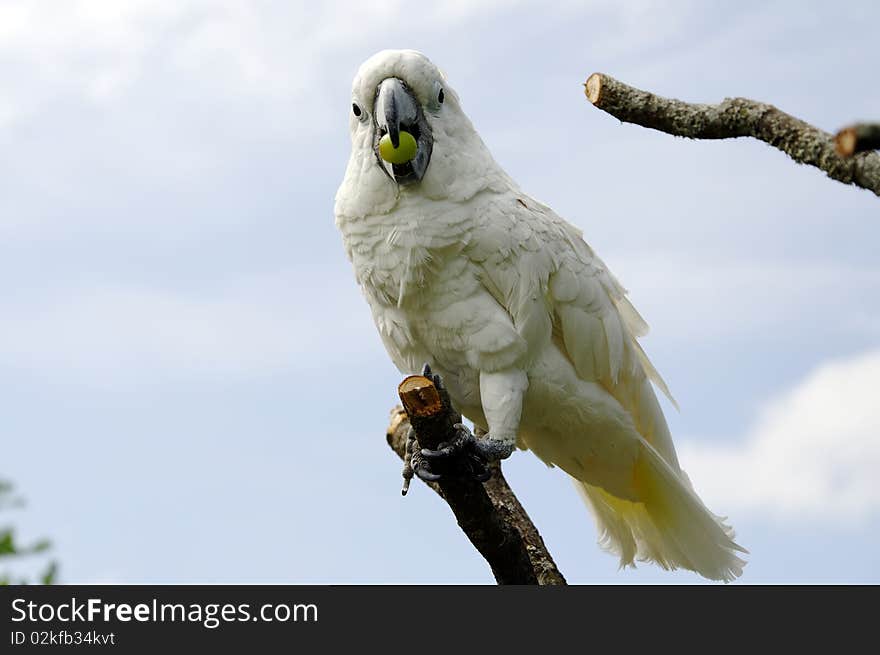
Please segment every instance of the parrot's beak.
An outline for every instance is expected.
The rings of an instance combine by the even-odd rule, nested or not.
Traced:
[[[418,101],[408,86],[399,78],[387,78],[377,86],[374,115],[375,119],[373,146],[378,162],[391,179],[402,185],[412,184],[421,180],[426,172],[431,156],[433,144],[432,132]]]

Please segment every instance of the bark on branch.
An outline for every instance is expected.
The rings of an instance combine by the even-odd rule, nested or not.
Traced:
[[[428,485],[445,500],[452,510],[461,529],[489,564],[498,584],[522,584],[565,585],[565,579],[558,570],[540,535],[507,483],[497,463],[492,468],[493,477],[484,484],[472,479],[444,478]],[[405,408],[398,407],[393,410],[386,436],[387,442],[398,456],[405,460],[407,436],[412,421],[419,447],[435,448],[443,441],[451,440],[453,434],[452,425],[461,420],[442,390],[438,390],[430,379],[422,376],[409,376],[398,389]]]
[[[679,100],[665,98],[632,87],[602,73],[594,73],[586,80],[585,95],[592,104],[622,121],[636,124],[678,136],[696,139],[722,139],[748,136],[758,139],[782,151],[798,163],[809,164],[822,170],[831,178],[843,183],[856,185],[880,196],[880,153],[864,152],[851,157],[844,157],[837,153],[833,136],[768,104],[744,98],[729,98],[716,105],[687,103]]]

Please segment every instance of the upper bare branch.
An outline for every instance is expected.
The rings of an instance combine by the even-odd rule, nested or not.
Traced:
[[[831,135],[770,105],[745,98],[729,98],[716,105],[687,103],[679,100],[665,98],[634,88],[604,74],[593,73],[585,83],[585,94],[591,103],[622,121],[636,124],[678,136],[697,139],[721,139],[748,136],[761,140],[780,150],[797,162],[814,166],[822,170],[832,179],[864,188],[880,196],[880,153],[867,152],[848,158],[843,157],[836,151],[834,139]]]

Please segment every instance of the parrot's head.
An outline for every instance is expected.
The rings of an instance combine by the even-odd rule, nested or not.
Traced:
[[[353,88],[351,127],[353,133],[365,133],[369,139],[359,139],[361,143],[368,142],[376,162],[395,183],[405,185],[420,182],[427,171],[431,158],[434,143],[431,119],[438,117],[450,93],[445,89],[442,74],[425,56],[413,51],[383,51],[371,58],[361,66]]]
[[[413,50],[383,50],[367,59],[360,67],[353,81],[350,110],[351,154],[345,180],[337,197],[337,210],[357,214],[371,210],[388,211],[404,188],[432,199],[469,197],[478,191],[481,184],[491,178],[496,165],[461,107],[457,96],[442,73],[425,55]]]

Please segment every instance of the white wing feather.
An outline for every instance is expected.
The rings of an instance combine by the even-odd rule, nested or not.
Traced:
[[[479,268],[484,286],[509,313],[517,329],[528,343],[536,343],[541,334],[557,339],[582,380],[599,382],[631,414],[642,435],[677,469],[677,458],[662,412],[650,387],[649,379],[675,404],[667,386],[638,343],[637,337],[647,333],[648,325],[626,297],[626,291],[582,238],[580,231],[562,219],[549,208],[523,194],[503,195],[489,207],[482,218],[477,218],[471,242],[465,252]]]

